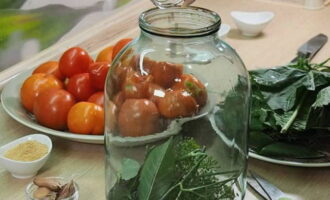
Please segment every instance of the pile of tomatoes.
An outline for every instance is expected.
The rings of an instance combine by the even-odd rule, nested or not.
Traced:
[[[193,75],[184,73],[184,66],[181,64],[153,60],[145,56],[143,58],[138,55],[133,55],[129,50],[123,55],[113,69],[113,73],[111,77],[113,87],[110,105],[110,129],[117,132],[122,136],[127,137],[138,137],[153,134],[164,131],[172,120],[176,118],[190,117],[196,114],[207,102],[207,92],[204,84]]]
[[[91,57],[85,50],[78,47],[71,48],[64,52],[58,61],[49,61],[37,67],[33,72],[24,82],[20,91],[21,103],[26,110],[33,113],[38,123],[47,127],[58,130],[68,130],[71,132],[79,134],[90,134],[99,135],[104,133],[104,108],[103,108],[105,80],[112,60],[116,55],[131,39],[130,38],[121,40],[114,45],[107,48],[100,52],[95,61]]]

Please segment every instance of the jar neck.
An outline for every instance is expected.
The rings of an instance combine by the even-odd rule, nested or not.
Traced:
[[[139,40],[142,40],[144,44],[151,43],[161,45],[166,45],[169,43],[175,43],[184,45],[187,44],[187,45],[192,44],[201,44],[209,42],[213,42],[218,39],[218,37],[217,32],[202,36],[198,37],[167,37],[160,35],[150,33],[143,30],[142,29],[139,38]]]
[[[141,14],[139,21],[140,28],[145,32],[150,34],[155,35],[166,37],[177,38],[183,38],[202,37],[210,35],[217,32],[220,28],[221,20],[220,16],[216,13],[212,11],[203,8],[195,7],[182,8],[180,7],[170,7],[172,8],[161,9],[155,8],[148,10]]]

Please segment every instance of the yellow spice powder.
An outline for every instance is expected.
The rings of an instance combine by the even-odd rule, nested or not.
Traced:
[[[21,161],[31,161],[36,160],[44,156],[48,152],[48,148],[47,145],[46,145],[34,140],[30,140],[30,141],[25,142],[18,145],[12,148],[5,152],[4,156],[7,158],[14,160]]]

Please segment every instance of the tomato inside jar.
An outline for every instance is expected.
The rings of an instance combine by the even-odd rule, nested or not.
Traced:
[[[118,110],[118,115],[112,115],[117,123],[115,127],[115,135],[121,137],[138,137],[158,134],[166,131],[171,124],[173,120],[179,120],[185,118],[193,118],[204,107],[207,101],[207,93],[205,85],[196,76],[184,71],[184,65],[169,62],[152,60],[151,58],[137,55],[128,54],[122,57],[118,64],[114,66],[110,82],[113,85],[110,97],[111,104],[115,105]]]

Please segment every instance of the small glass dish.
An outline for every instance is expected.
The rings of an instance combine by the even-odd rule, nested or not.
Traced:
[[[48,198],[38,199],[34,198],[34,192],[37,190],[38,186],[34,184],[33,180],[32,182],[28,184],[25,190],[26,198],[26,200],[53,200],[52,198]],[[78,184],[74,181],[73,182],[75,190],[75,191],[71,196],[64,199],[61,200],[78,200],[79,198],[79,188]],[[70,182],[71,179],[60,177],[46,177],[44,178],[55,179],[60,182],[61,185],[63,185],[69,182]],[[55,198],[53,199],[55,200]]]

